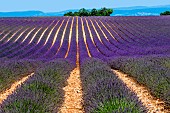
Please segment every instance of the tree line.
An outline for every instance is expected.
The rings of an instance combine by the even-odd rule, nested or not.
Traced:
[[[161,15],[170,15],[170,11],[166,11],[160,14]]]
[[[84,8],[81,9],[77,12],[69,12],[64,14],[64,16],[111,16],[109,15],[113,13],[113,9],[109,8],[104,8],[106,7],[102,8],[98,10],[94,8],[90,11]]]

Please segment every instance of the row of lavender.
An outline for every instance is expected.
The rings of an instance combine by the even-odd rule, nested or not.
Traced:
[[[82,65],[80,69],[81,69],[81,79],[83,88],[83,92],[84,108],[86,113],[143,113],[147,112],[147,110],[142,104],[134,93],[130,91],[126,85],[112,72],[110,67],[105,63],[101,60],[92,58],[90,59],[86,59],[84,63]]]
[[[18,36],[24,37],[22,39],[18,39],[15,44],[13,43],[17,38],[12,39],[4,38],[1,47],[2,57],[25,59],[45,59],[51,60],[55,58],[67,58],[75,63],[76,59],[76,43],[77,45],[76,39],[78,36],[78,43],[81,65],[81,74],[83,85],[85,108],[86,112],[101,112],[104,110],[109,110],[117,112],[132,112],[143,111],[143,108],[135,98],[133,101],[134,94],[128,90],[128,88],[111,72],[109,67],[100,60],[92,60],[88,61],[83,59],[90,57],[96,57],[105,60],[110,57],[113,60],[111,64],[112,68],[117,68],[127,73],[131,69],[138,69],[136,70],[131,70],[130,76],[136,76],[139,82],[147,85],[153,93],[167,102],[169,102],[169,89],[168,73],[164,74],[168,68],[169,63],[166,63],[167,68],[159,70],[160,66],[153,67],[153,65],[146,67],[150,69],[146,71],[145,76],[142,76],[146,68],[145,62],[141,67],[141,62],[137,63],[137,66],[128,60],[124,62],[120,61],[120,62],[113,59],[114,57],[123,56],[152,55],[153,50],[161,49],[156,52],[154,50],[154,54],[168,54],[164,51],[169,47],[168,43],[169,38],[166,30],[164,34],[158,33],[154,33],[155,30],[151,30],[151,28],[142,26],[147,26],[144,21],[141,22],[131,18],[127,19],[128,22],[121,22],[113,18],[100,18],[100,21],[97,17],[93,18],[73,18],[65,17],[60,19],[52,20],[48,23],[39,27],[41,32],[36,34],[35,32],[39,31],[33,27],[28,26],[28,29],[33,29],[22,33],[18,33]],[[59,61],[53,61],[38,69],[33,77],[20,88],[3,103],[1,112],[6,112],[13,111],[18,112],[33,111],[37,110],[39,112],[50,112],[58,108],[63,100],[63,92],[61,88],[68,76],[61,76],[66,79],[61,80],[60,77],[65,71],[69,72],[73,66],[69,67],[71,65],[58,60]],[[148,79],[155,81],[157,81],[157,87],[152,86],[153,82],[147,82]],[[34,43],[30,43],[32,37],[36,37],[36,41]],[[9,37],[17,35],[11,30],[13,32]],[[143,70],[141,75],[138,70]],[[26,37],[25,40],[22,45],[22,40]],[[113,104],[118,108],[112,108]],[[21,70],[24,65],[21,63]],[[151,76],[147,77],[149,72]],[[122,21],[126,20],[122,17]],[[14,72],[14,68],[10,69]],[[32,94],[34,98],[30,98]],[[148,20],[147,19],[142,17],[142,19]],[[160,70],[162,72],[157,74]],[[55,76],[58,81],[56,82]],[[161,47],[165,47],[162,50]],[[59,72],[61,74],[55,74]],[[147,53],[149,50],[150,54]],[[152,72],[154,72],[154,77]],[[23,27],[27,26],[27,24]]]
[[[81,78],[83,89],[83,96],[85,111],[88,112],[135,112],[145,112],[146,108],[144,108],[135,95],[135,94],[128,89],[123,82],[118,79],[111,70],[110,66],[114,68],[114,69],[118,69],[136,78],[138,82],[146,85],[152,93],[156,97],[164,100],[167,104],[166,108],[169,109],[169,98],[170,94],[169,90],[170,84],[169,78],[170,68],[170,62],[169,58],[165,57],[139,57],[129,58],[123,57],[121,58],[111,59],[108,61],[109,65],[98,59],[87,59],[82,63],[80,68],[81,74]],[[35,71],[35,74],[15,92],[5,100],[1,106],[1,112],[12,112],[10,111],[19,112],[29,112],[27,111],[36,112],[48,112],[57,111],[61,106],[61,104],[64,98],[63,94],[64,94],[63,90],[62,90],[70,72],[75,66],[68,61],[61,59],[56,60],[45,63],[45,65],[43,61],[33,60],[20,60],[18,61],[6,59],[1,59],[0,61],[1,65],[0,69],[1,69],[2,80],[3,80],[0,84],[2,89],[5,89],[13,83],[17,79],[27,74]]]
[[[5,56],[10,58],[15,56],[20,55],[20,57],[21,59],[23,55],[27,55],[27,52],[28,53],[34,49],[39,49],[36,47],[41,47],[43,42],[42,41],[41,39],[43,39],[47,38],[47,34],[45,34],[45,30],[49,30],[47,29],[53,22],[53,26],[59,19],[60,18],[57,18],[52,20],[48,19],[44,19],[46,20],[41,21],[41,19],[37,21],[26,21],[25,19],[26,25],[16,33],[16,30],[18,29],[11,27],[15,30],[13,31],[9,30],[10,34],[15,34],[12,36],[7,35],[9,36],[1,37],[5,39],[2,40],[6,42],[2,44],[1,45],[1,56]],[[7,40],[10,38],[11,38],[11,40]],[[23,21],[22,25],[24,23]],[[29,51],[26,51],[28,49]],[[31,47],[32,49],[30,49]],[[25,51],[26,53],[24,53]]]
[[[64,100],[64,94],[63,87],[67,84],[66,81],[68,78],[71,71],[75,66],[68,61],[64,59],[59,59],[44,63],[41,63],[36,70],[33,76],[30,78],[23,84],[11,95],[0,105],[0,112],[3,113],[13,112],[14,113],[38,112],[45,113],[59,112],[59,108],[60,108]],[[80,68],[81,74],[81,78],[83,89],[83,94],[84,108],[86,113],[112,112],[121,113],[131,112],[132,113],[140,113],[147,112],[147,109],[143,106],[134,93],[130,91],[122,81],[118,79],[107,64],[102,61],[98,59],[86,59]]]
[[[29,112],[34,113],[36,112],[41,113],[47,113],[58,112],[61,105],[64,100],[64,93],[65,93],[63,89],[67,84],[66,80],[67,80],[69,76],[71,71],[75,66],[71,64],[71,63],[64,59],[57,59],[59,60],[55,60],[48,62],[44,63],[40,61],[40,65],[35,69],[37,71],[34,71],[34,75],[32,76],[23,84],[11,95],[0,105],[0,113],[25,113]],[[13,64],[13,68],[17,68],[14,66],[14,62]]]
[[[72,26],[73,32],[74,30],[75,32],[75,25],[76,27],[75,20],[67,18],[63,19],[57,18],[59,20],[53,20],[51,24],[49,25],[50,22],[49,19],[45,25],[46,26],[40,26],[40,27],[35,25],[34,29],[33,26],[30,28],[24,31],[25,30],[21,30],[22,33],[17,33],[13,35],[11,40],[10,41],[6,41],[4,38],[5,43],[2,43],[1,46],[2,47],[1,52],[1,57],[5,57],[17,59],[22,59],[26,57],[26,59],[33,59],[37,58],[42,59],[40,58],[51,60],[57,58],[63,58],[67,57],[74,61],[75,63],[76,53],[76,43],[75,45],[76,37],[76,33],[74,32],[71,35],[70,30],[72,21],[73,22],[75,23]],[[68,49],[68,44],[70,47],[70,49]],[[69,38],[71,37],[71,39],[69,42]],[[9,39],[7,36],[6,39]],[[17,42],[16,40],[17,38]],[[70,52],[71,50],[71,54]],[[67,56],[66,54],[67,52]],[[73,54],[74,52],[74,56]]]
[[[99,58],[104,59],[107,57],[129,56],[134,56],[134,55],[138,56],[160,54],[169,54],[169,39],[170,41],[168,34],[164,35],[163,35],[157,31],[153,32],[152,33],[150,29],[154,28],[155,25],[150,24],[150,28],[149,26],[148,29],[143,29],[145,28],[141,26],[144,24],[144,25],[149,21],[153,21],[152,18],[145,17],[145,21],[140,19],[142,17],[138,17],[134,20],[131,16],[126,21],[126,17],[121,17],[123,18],[122,20],[119,16],[117,19],[113,17],[105,17],[97,19],[95,18],[97,17],[91,19],[95,21],[99,20],[100,22],[95,23],[95,22],[91,23],[89,22],[90,29],[86,29],[86,30],[92,33],[94,39],[94,43],[89,42],[90,38],[87,38],[88,44],[89,47],[91,52],[92,56]],[[158,26],[164,27],[165,23],[157,23]],[[97,23],[101,27],[95,28],[95,27]],[[91,37],[90,36],[87,32],[87,37]],[[94,45],[97,50],[95,52],[94,47]],[[168,32],[168,29],[164,29],[167,30],[164,32]],[[164,21],[162,22],[166,22],[168,21]],[[167,19],[168,18],[164,19],[167,20]]]
[[[107,61],[111,68],[119,70],[133,77],[141,84],[142,84],[148,88],[152,95],[164,101],[166,105],[165,108],[169,109],[170,111],[170,56],[162,56],[156,55],[158,56],[152,56],[134,57],[126,57],[112,58]]]
[[[2,92],[11,87],[12,84],[16,81],[17,81],[23,77],[24,77],[30,74],[35,71],[37,67],[43,63],[42,61],[28,60],[16,60],[18,61],[14,60],[6,59],[2,58],[4,59],[0,59],[0,92]]]
[[[125,56],[143,55],[162,54],[169,54],[169,48],[168,41],[170,40],[168,34],[168,23],[166,26],[166,23],[169,18],[155,17],[135,17],[137,18],[131,17],[99,17],[101,18],[95,17],[58,17],[56,18],[15,18],[11,20],[13,23],[15,20],[15,27],[11,27],[11,24],[7,24],[9,23],[10,19],[1,19],[0,24],[5,26],[4,31],[0,34],[1,46],[0,53],[1,51],[0,57],[5,57],[17,59],[44,59],[51,60],[57,58],[67,58],[75,62],[76,56],[76,38],[78,34],[78,44],[80,57],[80,61],[87,57],[96,57],[102,59],[106,59],[110,57]],[[153,30],[154,26],[160,26],[166,33],[160,33],[157,29]],[[154,25],[153,21],[156,23]],[[150,23],[150,25],[147,24]]]

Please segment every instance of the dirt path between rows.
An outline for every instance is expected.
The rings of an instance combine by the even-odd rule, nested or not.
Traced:
[[[64,102],[60,110],[60,113],[83,113],[83,105],[82,94],[83,96],[82,91],[82,89],[80,77],[80,69],[78,68],[76,68],[71,72],[70,76],[67,81],[68,83],[68,85],[62,89],[65,91]]]
[[[79,53],[79,46],[78,42],[79,38],[78,29],[78,16],[76,19],[76,44],[77,48],[76,61],[76,66],[77,66],[71,73],[67,81],[68,83],[68,85],[62,89],[65,91],[64,101],[61,108],[60,109],[60,113],[84,113],[83,104],[83,100],[82,85],[80,77],[80,63],[79,58],[80,60]]]
[[[126,84],[128,88],[136,94],[139,99],[148,110],[149,110],[148,113],[170,113],[170,111],[164,109],[165,103],[162,101],[158,99],[154,99],[156,98],[152,96],[146,87],[143,86],[138,83],[137,82],[134,78],[128,76],[128,75],[121,72],[117,70],[112,70],[116,75],[120,79]]]
[[[18,89],[20,85],[21,87],[22,82],[23,83],[33,75],[35,73],[31,73],[31,74],[25,77],[24,77],[21,79],[12,84],[10,88],[0,94],[0,103],[1,105],[3,101],[7,99],[7,97],[13,93],[15,90],[16,92],[17,87]]]

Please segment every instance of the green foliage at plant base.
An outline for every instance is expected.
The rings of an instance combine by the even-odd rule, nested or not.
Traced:
[[[112,99],[103,103],[101,103],[99,107],[92,112],[97,113],[109,113],[116,112],[120,113],[124,112],[131,113],[140,113],[140,110],[139,109],[134,102],[130,102],[125,99],[126,98],[122,99],[121,99],[116,98]]]

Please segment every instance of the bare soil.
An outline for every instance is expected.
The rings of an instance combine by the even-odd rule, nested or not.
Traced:
[[[146,86],[140,84],[132,77],[128,76],[128,75],[121,72],[117,70],[112,70],[116,75],[120,79],[126,84],[128,88],[136,94],[139,99],[148,110],[149,110],[148,113],[170,113],[170,111],[169,111],[163,108],[165,108],[165,103],[159,99],[157,99],[151,95],[151,94],[147,88],[148,87],[144,87]]]

